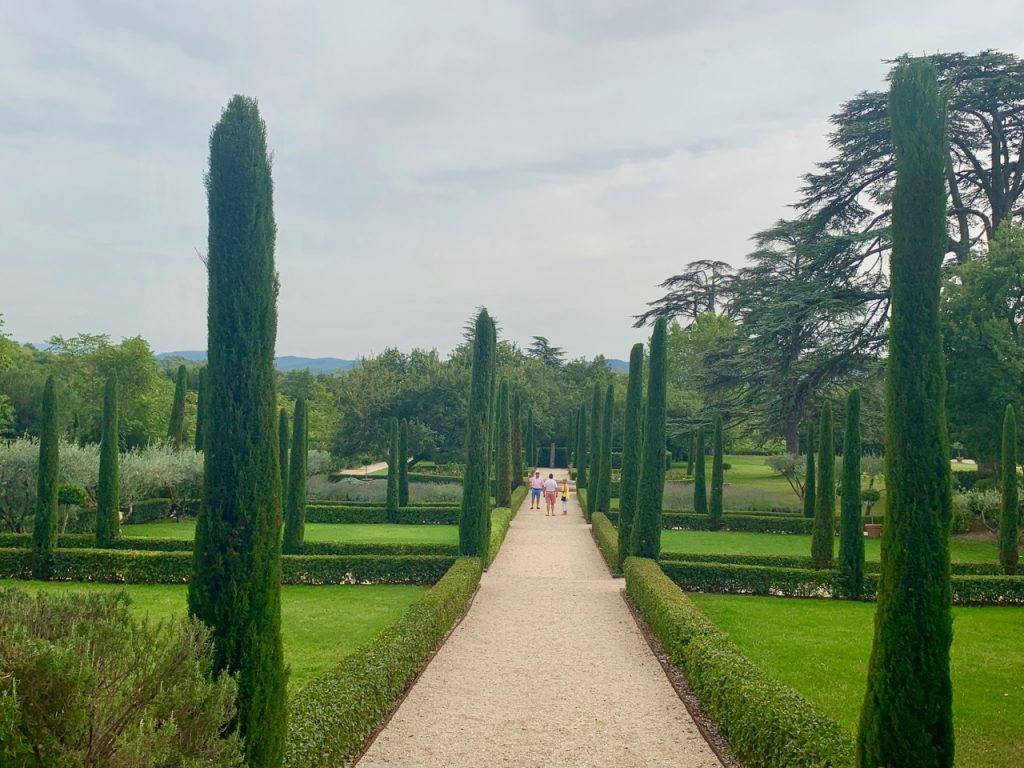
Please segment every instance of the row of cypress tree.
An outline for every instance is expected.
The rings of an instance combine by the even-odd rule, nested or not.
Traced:
[[[459,547],[461,555],[484,557],[488,549],[490,534],[490,501],[492,411],[494,407],[494,389],[496,346],[496,330],[494,321],[483,307],[478,313],[474,326],[472,370],[466,427],[466,460],[464,473],[463,492],[459,520]],[[532,429],[528,429],[528,443]],[[532,415],[527,420],[532,423]]]

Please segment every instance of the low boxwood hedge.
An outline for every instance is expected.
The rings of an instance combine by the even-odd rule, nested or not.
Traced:
[[[685,561],[697,563],[724,563],[759,566],[812,569],[812,560],[809,556],[787,555],[760,555],[738,554],[697,553],[670,551],[662,551],[660,559],[664,561]],[[967,562],[967,563],[951,563],[951,572],[955,575],[1002,575],[1002,568],[996,563]],[[867,561],[864,566],[867,573],[878,574],[881,564],[877,561]]]
[[[290,697],[284,765],[288,768],[326,768],[344,764],[390,712],[428,658],[466,608],[478,585],[481,573],[481,561],[477,558],[459,558],[437,584],[408,609],[397,623],[387,628],[372,641],[342,660],[334,669],[307,684]]]
[[[487,565],[493,562],[504,540],[509,528],[512,515],[510,508],[498,507],[491,510],[491,530],[487,556]]]
[[[652,560],[630,557],[625,562],[626,589],[634,604],[675,665],[685,673],[692,689],[728,740],[736,756],[751,768],[811,768],[849,766],[853,763],[853,742],[835,722],[822,714],[800,694],[776,681],[745,657],[727,635],[713,625]]]
[[[315,523],[345,523],[380,524],[388,522],[387,513],[384,507],[370,506],[355,506],[347,504],[317,504],[307,506],[306,522]],[[410,506],[399,509],[399,524],[458,524],[459,506],[445,505],[443,506]]]
[[[511,517],[514,519],[527,494],[528,490],[527,486],[525,484],[521,484],[512,491],[510,507],[511,511]]]
[[[605,513],[595,512],[592,518],[591,532],[606,563],[612,572],[618,572],[619,553],[617,529],[612,525]]]

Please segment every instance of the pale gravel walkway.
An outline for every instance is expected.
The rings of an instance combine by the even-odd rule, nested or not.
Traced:
[[[622,583],[609,576],[573,495],[568,516],[547,517],[524,502],[492,567],[483,577],[479,593],[466,618],[435,657],[398,711],[359,763],[364,768],[387,766],[410,768],[516,768],[556,766],[570,768],[717,768],[721,765],[700,734],[639,631],[620,594]]]

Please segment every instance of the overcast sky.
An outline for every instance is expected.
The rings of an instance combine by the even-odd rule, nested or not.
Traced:
[[[631,328],[632,318],[661,293],[655,285],[695,259],[715,258],[741,265],[751,235],[787,213],[805,171],[827,155],[826,120],[841,102],[862,90],[881,88],[886,59],[902,53],[996,48],[1024,55],[1018,2],[993,0],[982,13],[965,13],[963,2],[761,0],[720,2],[529,1],[317,2],[0,2],[0,246],[4,258],[0,305],[8,331],[21,342],[86,332],[145,336],[157,351],[205,348],[206,280],[198,253],[206,249],[205,171],[209,132],[232,93],[258,98],[273,151],[280,278],[278,354],[353,357],[393,346],[452,349],[475,306],[487,304],[507,337],[524,344],[542,334],[574,356],[628,357],[629,346],[647,335]]]

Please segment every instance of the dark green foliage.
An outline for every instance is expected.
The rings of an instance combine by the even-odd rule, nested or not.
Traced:
[[[437,584],[407,610],[397,623],[385,629],[373,642],[363,646],[321,677],[314,679],[293,697],[284,764],[289,768],[344,765],[390,712],[431,653],[465,610],[480,581],[481,564],[478,558],[460,558]]]
[[[782,514],[726,513],[722,519],[720,530],[771,533],[804,534],[811,533],[813,521],[798,516]],[[709,517],[706,513],[666,511],[662,512],[662,528],[669,530],[709,530]],[[614,522],[618,521],[618,512],[607,512],[607,517]]]
[[[49,579],[50,566],[56,542],[59,466],[59,448],[58,417],[55,384],[53,377],[49,375],[44,386],[42,401],[42,412],[37,475],[37,491],[34,518],[32,545],[33,554],[32,571],[36,579]]]
[[[708,514],[708,507],[706,479],[705,444],[704,426],[697,429],[694,474],[694,494],[693,498],[694,510],[697,514]]]
[[[687,475],[692,476],[694,475],[695,468],[696,438],[696,434],[691,434],[690,444],[687,459],[687,467],[686,471]]]
[[[849,393],[847,401],[846,430],[844,443],[841,500],[840,543],[837,583],[838,591],[841,596],[856,599],[862,594],[865,568],[865,560],[861,497],[861,474],[860,393],[857,388]]]
[[[487,510],[490,496],[488,479],[489,445],[490,376],[494,349],[492,344],[494,323],[485,309],[481,309],[476,318],[473,345],[472,377],[466,424],[466,459],[459,527],[460,541],[460,554],[481,557],[485,555],[485,545],[483,517]]]
[[[402,419],[400,426],[398,459],[399,507],[406,507],[409,503],[409,427],[407,419]]]
[[[281,489],[282,499],[287,499],[289,469],[289,446],[290,442],[289,431],[289,419],[286,409],[281,408],[279,412],[278,427],[278,454],[281,482]]]
[[[200,370],[198,375],[197,394],[196,428],[194,445],[196,451],[202,451],[204,447],[205,411],[207,405],[208,397],[206,390],[207,384],[207,369],[204,365]]]
[[[721,416],[716,414],[714,422],[713,441],[713,454],[711,488],[709,512],[709,528],[716,531],[721,527],[721,523],[724,512],[723,506],[724,482],[724,467],[722,421]]]
[[[96,501],[97,501],[96,542],[98,547],[106,547],[119,537],[120,528],[119,475],[119,456],[117,378],[114,372],[108,376],[105,388],[100,450],[100,461]]]
[[[686,676],[693,691],[729,742],[734,754],[747,765],[769,768],[818,768],[822,766],[847,766],[851,763],[852,743],[837,724],[822,714],[808,701],[746,658],[730,639],[710,621],[662,571],[654,561],[628,557],[624,566],[627,593],[652,632],[661,642],[667,655]]]
[[[590,437],[589,454],[588,462],[590,469],[590,474],[585,512],[588,522],[596,508],[600,485],[600,459],[602,451],[601,439],[603,434],[602,403],[602,393],[600,381],[595,381],[593,385],[589,415],[589,426],[588,430]]]
[[[397,418],[393,417],[390,424],[390,434],[388,454],[387,486],[385,506],[389,522],[397,522],[400,505],[399,496],[399,482],[398,478],[400,458],[399,454],[400,442],[400,430]]]
[[[806,468],[804,486],[803,511],[805,518],[814,518],[816,506],[816,470],[814,436],[814,428],[808,428],[806,440],[807,440]]]
[[[588,433],[587,429],[588,415],[586,404],[581,404],[578,411],[577,420],[576,454],[574,459],[576,471],[576,482],[577,488],[586,488],[588,479],[588,447],[587,443]]]
[[[1001,478],[1002,504],[999,533],[1000,561],[1007,575],[1012,575],[1017,572],[1019,557],[1019,519],[1017,479],[1017,435],[1015,413],[1013,405],[1007,405],[1004,417],[1001,454],[1002,474]]]
[[[283,553],[296,554],[302,552],[305,528],[307,466],[308,450],[308,418],[305,398],[299,398],[296,402],[294,410],[292,444],[290,454],[289,479],[287,487],[284,520]]]
[[[180,365],[177,370],[175,390],[173,399],[168,431],[168,439],[175,450],[182,450],[186,439],[185,424],[185,404],[187,373],[185,365]]]
[[[509,387],[507,380],[503,378],[500,383],[498,391],[496,418],[497,422],[496,429],[496,506],[501,507],[509,507],[511,503],[513,466],[512,465],[512,430]]]
[[[520,394],[515,392],[512,402],[512,423],[511,432],[512,446],[513,476],[512,480],[513,488],[517,488],[523,485],[526,470],[523,449],[522,431],[523,427],[522,418],[522,400]]]
[[[527,412],[526,435],[526,455],[527,471],[531,472],[536,465],[537,459],[536,443],[535,440],[536,436],[532,408]]]
[[[509,507],[495,507],[490,513],[492,523],[490,528],[491,532],[487,554],[486,561],[488,565],[494,560],[506,536],[511,522],[512,513]]]
[[[627,553],[631,542],[631,535],[636,506],[637,488],[639,480],[643,438],[642,423],[642,413],[644,350],[642,344],[638,343],[631,348],[624,418],[618,533],[618,558],[614,566],[617,570]]]
[[[816,484],[817,488],[814,522],[812,532],[811,556],[816,568],[831,568],[833,562],[834,542],[835,490],[835,472],[833,423],[831,405],[827,402],[821,410],[819,429],[819,449]]]
[[[643,450],[634,524],[629,549],[639,556],[656,558],[660,551],[662,523],[662,507],[665,477],[666,411],[667,368],[666,349],[666,320],[660,319],[655,322],[650,344],[648,388],[646,402]]]
[[[193,577],[189,585],[189,610],[211,628],[214,645],[214,669],[238,674],[238,729],[245,743],[246,762],[250,768],[280,766],[286,723],[286,680],[280,631],[281,535],[281,482],[276,417],[274,356],[277,286],[274,258],[275,229],[270,165],[264,125],[254,99],[234,96],[210,136],[210,162],[206,182],[208,197],[208,405],[206,412],[203,497],[196,528]]]
[[[947,768],[953,764],[954,745],[949,654],[952,638],[951,591],[948,542],[951,514],[951,487],[948,436],[946,432],[944,360],[939,323],[941,268],[948,243],[946,224],[946,177],[948,158],[944,99],[939,94],[934,66],[924,60],[902,61],[892,75],[889,108],[897,172],[893,194],[891,274],[891,313],[887,370],[886,468],[887,512],[882,541],[883,557],[868,685],[857,742],[857,764],[863,768],[912,765],[916,768]]]
[[[610,383],[606,389],[604,406],[602,410],[601,441],[601,450],[599,464],[599,477],[596,492],[597,499],[595,511],[609,512],[610,505],[611,473],[612,475],[611,460],[612,432],[614,411],[614,389]]]
[[[621,563],[625,558],[620,548],[621,527],[617,530],[612,524],[605,513],[596,512],[592,519],[591,532],[609,569],[616,573],[621,571]]]
[[[319,503],[306,505],[306,523],[324,523],[341,524],[348,523],[375,524],[388,522],[388,514],[385,508],[379,505],[324,504]],[[460,505],[439,506],[412,506],[399,509],[398,524],[454,525],[460,522]]]

